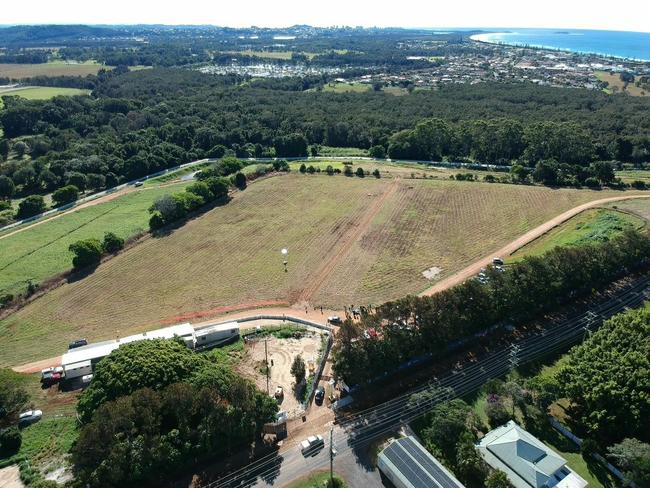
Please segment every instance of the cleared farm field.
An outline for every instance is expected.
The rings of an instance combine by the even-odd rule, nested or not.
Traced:
[[[429,180],[400,181],[399,189],[391,200],[385,204],[367,231],[335,269],[330,280],[314,295],[313,302],[336,306],[347,296],[347,304],[376,304],[411,293],[417,293],[513,240],[519,236],[559,214],[582,203],[614,195],[614,192],[565,189],[554,190],[543,187],[528,187],[511,185]]]
[[[166,236],[149,239],[99,266],[90,277],[58,287],[0,323],[0,364],[13,364],[47,357],[63,349],[71,338],[80,337],[96,340],[142,331],[166,324],[207,318],[224,313],[224,307],[251,307],[308,302],[312,306],[340,309],[343,305],[373,303],[420,291],[433,283],[422,274],[427,268],[440,267],[439,277],[447,276],[554,216],[581,203],[621,193],[580,190],[418,179],[309,176],[294,173],[257,181],[223,207],[217,207]],[[280,249],[289,248],[288,269],[285,273]]]
[[[638,87],[633,83],[625,84],[620,78],[620,73],[613,73],[602,71],[598,71],[594,73],[598,79],[609,83],[608,88],[605,90],[609,93],[616,93],[625,92],[632,96],[645,96],[648,94],[642,88]]]
[[[340,93],[363,93],[371,91],[372,87],[368,84],[335,82],[336,83],[328,83],[323,87],[323,91],[327,92]]]
[[[155,188],[131,192],[104,203],[89,206],[41,223],[4,237],[0,234],[0,293],[15,293],[25,291],[28,279],[36,283],[70,269],[72,256],[68,249],[69,245],[77,240],[94,237],[101,240],[106,232],[111,231],[125,239],[148,229],[148,208],[158,196],[179,190],[181,186],[174,185],[173,187]]]
[[[101,69],[111,69],[109,67],[92,62],[79,63],[49,62],[51,63],[33,64],[18,64],[0,63],[0,77],[6,77],[12,79],[20,79],[38,76],[84,76],[90,74],[96,74]]]

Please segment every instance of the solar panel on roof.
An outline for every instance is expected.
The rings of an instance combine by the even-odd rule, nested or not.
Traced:
[[[421,450],[414,439],[407,437],[394,442],[382,452],[386,457],[396,468],[407,481],[415,488],[458,488],[463,486],[453,479],[426,453]]]
[[[413,439],[407,438],[403,445],[406,451],[427,470],[438,483],[444,488],[458,488],[458,485],[428,456],[423,453],[418,447]]]
[[[393,454],[394,456],[391,460],[399,470],[415,488],[430,488],[431,478],[427,476],[417,464],[414,464],[407,454],[403,450],[398,447],[395,450]]]

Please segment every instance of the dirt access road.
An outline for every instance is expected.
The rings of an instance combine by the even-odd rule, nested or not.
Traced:
[[[358,224],[353,231],[345,234],[332,254],[323,261],[310,281],[305,286],[297,301],[300,304],[304,303],[308,304],[317,291],[318,291],[335,270],[337,265],[348,255],[352,247],[368,230],[372,221],[382,208],[385,202],[393,196],[397,190],[400,183],[398,176],[392,182],[386,191],[367,208]]]
[[[608,203],[625,200],[645,198],[650,198],[650,195],[627,195],[629,196],[612,197],[593,201],[573,208],[563,213],[530,231],[498,250],[473,263],[462,270],[444,279],[420,293],[419,296],[429,296],[461,283],[479,273],[481,269],[492,263],[493,257],[499,257],[504,258],[510,255],[522,247],[540,237],[583,211]]]
[[[11,465],[0,470],[0,488],[23,488],[26,486],[21,482],[20,476],[19,469],[17,465]]]

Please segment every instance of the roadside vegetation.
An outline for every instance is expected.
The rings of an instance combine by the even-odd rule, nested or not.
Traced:
[[[650,307],[622,313],[605,322],[601,328],[550,366],[540,363],[513,371],[504,378],[491,380],[476,394],[464,400],[456,399],[439,404],[413,424],[428,450],[441,459],[468,488],[487,486],[488,468],[474,447],[476,442],[490,430],[513,420],[545,443],[567,461],[568,466],[595,488],[613,487],[622,485],[593,454],[598,453],[623,471],[628,480],[644,487],[650,480],[650,452],[647,404],[641,392],[648,391],[649,381],[647,376],[650,341]],[[549,417],[562,424],[583,440],[582,447],[578,446],[551,425]],[[425,393],[413,395],[410,401],[417,404]]]
[[[124,345],[99,363],[92,382],[79,401],[78,410],[83,424],[72,452],[77,482],[94,487],[111,487],[158,482],[165,480],[199,460],[230,455],[253,442],[259,437],[263,424],[273,420],[278,408],[275,400],[257,390],[252,383],[233,373],[227,365],[212,362],[209,356],[193,353],[184,344],[171,340],[150,340]]]
[[[334,483],[331,483],[330,478],[330,474],[327,472],[320,472],[322,473],[313,474],[308,476],[304,479],[297,480],[285,486],[284,488],[348,488],[348,486],[340,477],[335,474],[334,477]]]
[[[619,236],[602,243],[585,244],[579,247],[555,248],[540,256],[530,256],[504,269],[489,267],[486,271],[486,281],[471,280],[429,297],[407,297],[378,306],[374,314],[365,316],[358,324],[348,320],[340,328],[334,348],[334,372],[349,384],[364,384],[385,372],[390,373],[412,358],[427,354],[438,357],[445,354],[451,344],[460,344],[492,326],[507,321],[515,327],[547,310],[551,310],[568,300],[588,295],[615,280],[623,269],[629,272],[645,266],[650,258],[650,241],[647,234],[629,230]]]

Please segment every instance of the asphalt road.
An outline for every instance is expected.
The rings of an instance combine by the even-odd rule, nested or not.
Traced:
[[[539,359],[581,341],[588,331],[597,329],[606,319],[626,309],[637,307],[650,297],[650,275],[644,275],[606,301],[592,307],[589,311],[552,324],[541,333],[529,337],[485,356],[478,361],[450,371],[417,388],[375,407],[341,420],[334,430],[334,445],[338,453],[335,459],[335,470],[348,479],[351,486],[369,488],[382,486],[379,474],[367,460],[367,448],[372,442],[398,430],[401,426],[410,422],[443,401],[476,391],[489,379],[501,376],[514,366]],[[320,432],[326,440],[325,448],[312,457],[303,457],[296,445],[258,460],[248,466],[224,476],[220,479],[203,487],[214,488],[253,487],[281,487],[312,472],[329,468],[329,432]],[[411,397],[415,393],[420,393],[417,398]]]

